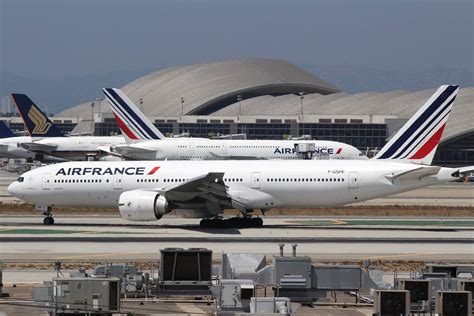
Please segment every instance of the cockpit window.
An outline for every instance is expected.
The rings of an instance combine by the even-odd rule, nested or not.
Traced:
[[[16,180],[19,182],[23,182],[24,181],[24,177],[20,177]]]

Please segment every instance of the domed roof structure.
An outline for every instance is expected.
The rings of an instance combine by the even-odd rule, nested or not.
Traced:
[[[436,88],[426,90],[411,92],[401,90],[381,93],[375,92],[365,92],[348,94],[317,77],[285,61],[272,59],[244,59],[183,66],[158,71],[134,80],[121,88],[142,110],[150,118],[165,117],[178,117],[182,115],[198,115],[216,117],[234,116],[295,117],[301,113],[301,101],[299,93],[304,91],[303,110],[305,115],[346,116],[362,115],[367,116],[376,115],[409,119],[426,101]],[[445,142],[474,132],[474,88],[461,88],[441,140]],[[56,117],[81,117],[90,120],[91,110],[91,101],[60,112]],[[100,101],[99,105],[93,112],[111,113],[106,101]],[[242,101],[238,102],[238,96],[242,96]]]
[[[236,102],[239,95],[244,99],[248,99],[266,95],[275,96],[289,94],[308,93],[319,93],[324,95],[339,92],[337,88],[317,77],[285,61],[270,59],[245,59],[184,66],[162,70],[139,78],[125,85],[121,89],[130,99],[138,104],[141,98],[141,106],[144,113],[150,116],[180,116],[183,106],[185,115],[207,115]],[[90,102],[73,107],[56,115],[59,117],[80,117],[90,112]],[[104,112],[110,112],[109,107],[104,107]],[[184,103],[180,104],[183,97]]]

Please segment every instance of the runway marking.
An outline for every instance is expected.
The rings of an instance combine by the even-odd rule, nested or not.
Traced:
[[[440,253],[433,252],[429,253],[415,253],[399,254],[387,255],[383,255],[368,257],[361,257],[360,260],[364,260],[368,259],[372,260],[388,258],[394,258],[413,257],[420,256],[420,257],[432,255],[443,255],[443,253]]]
[[[124,252],[120,253],[106,253],[86,254],[68,256],[63,256],[58,258],[61,259],[80,259],[85,257],[86,259],[94,257],[99,257],[103,256],[110,257],[114,257],[128,255],[138,255],[149,254],[149,252]]]
[[[426,226],[431,227],[438,227],[436,226],[445,227],[474,227],[474,221],[470,220],[457,220],[446,219],[434,220],[412,219],[408,220],[392,219],[356,219],[338,220],[340,219],[332,220],[313,220],[309,219],[307,220],[293,220],[285,221],[285,223],[292,224],[298,224],[312,226],[328,226],[337,225],[360,226],[418,226],[422,227]]]
[[[0,234],[11,234],[20,235],[24,234],[39,235],[45,235],[52,234],[56,235],[59,234],[70,235],[75,234],[94,235],[98,235],[102,234],[106,235],[115,234],[119,235],[138,234],[136,235],[145,234],[154,234],[154,232],[149,232],[139,231],[135,232],[131,231],[109,231],[89,230],[91,231],[71,229],[70,230],[60,229],[49,229],[27,228],[0,228]]]
[[[190,304],[183,303],[178,305],[178,307],[183,311],[187,313],[189,314],[187,315],[205,314],[206,314],[205,311],[204,311],[194,304],[190,303]]]

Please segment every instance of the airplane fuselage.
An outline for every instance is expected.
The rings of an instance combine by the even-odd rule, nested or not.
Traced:
[[[451,175],[455,170],[450,168],[443,168],[435,175],[408,180],[393,180],[389,176],[420,168],[420,165],[381,161],[356,161],[338,160],[334,161],[314,160],[286,161],[278,160],[254,161],[178,161],[102,162],[73,162],[51,165],[25,173],[21,182],[15,182],[9,187],[9,191],[16,196],[30,203],[49,206],[94,207],[117,207],[120,195],[125,191],[138,190],[164,190],[192,178],[211,172],[224,172],[223,180],[231,192],[243,189],[250,189],[266,193],[275,199],[269,207],[327,207],[358,202],[419,188],[454,179]]]
[[[188,138],[178,138],[174,139],[170,139],[143,141],[127,145],[132,149],[138,149],[135,151],[126,151],[126,147],[122,152],[118,147],[115,151],[123,153],[124,157],[139,160],[208,160],[231,159],[300,159],[294,145],[309,144],[314,144],[314,149],[313,156],[328,159],[365,159],[366,157],[356,148],[350,145],[338,142],[331,141],[311,140],[215,140],[199,138],[194,139]],[[141,153],[139,149],[145,149]]]

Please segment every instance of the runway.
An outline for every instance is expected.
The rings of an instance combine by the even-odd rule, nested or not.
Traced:
[[[309,256],[316,260],[363,260],[367,259],[396,260],[454,261],[470,262],[474,261],[474,220],[455,218],[446,219],[432,218],[349,218],[343,217],[333,218],[311,217],[267,217],[263,228],[235,229],[201,229],[198,225],[199,220],[166,217],[157,222],[143,223],[131,223],[115,217],[56,217],[56,224],[52,226],[43,226],[40,216],[19,217],[1,216],[0,221],[0,258],[6,262],[36,262],[56,260],[74,261],[83,260],[159,260],[159,249],[170,247],[193,248],[205,247],[213,250],[215,258],[219,258],[222,252],[264,253],[268,255],[278,254],[278,243],[298,243],[298,254]],[[287,244],[287,253],[292,248]]]

